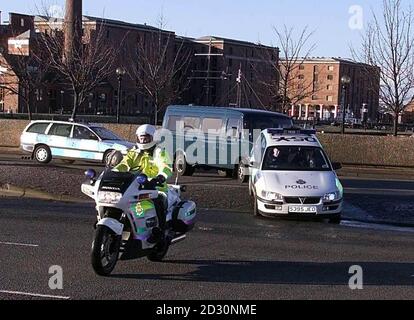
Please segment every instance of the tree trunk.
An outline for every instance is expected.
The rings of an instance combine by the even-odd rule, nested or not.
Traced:
[[[74,92],[73,111],[72,114],[71,118],[73,120],[71,121],[75,121],[77,113],[78,103],[78,93]]]
[[[394,119],[393,134],[394,136],[398,136],[398,126],[399,118],[399,114],[397,111],[394,115]]]
[[[28,101],[26,101],[26,104],[28,116],[28,120],[31,121],[32,121],[32,113],[30,105],[30,102]]]
[[[156,126],[158,125],[158,106],[159,105],[155,104],[154,120],[155,127]]]

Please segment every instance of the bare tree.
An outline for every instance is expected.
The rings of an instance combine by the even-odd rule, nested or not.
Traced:
[[[188,71],[192,55],[192,52],[185,47],[185,39],[177,40],[173,33],[163,30],[165,24],[163,15],[161,16],[158,24],[158,28],[151,31],[147,31],[143,36],[140,36],[132,51],[130,59],[131,63],[130,74],[131,78],[134,79],[138,90],[145,96],[151,99],[154,108],[154,121],[157,125],[159,115],[171,103],[181,98],[181,95],[189,88]]]
[[[295,38],[295,29],[284,25],[283,29],[279,30],[275,27],[273,28],[277,39],[278,45],[277,52],[271,52],[268,50],[264,50],[266,57],[262,57],[267,60],[274,72],[279,74],[279,78],[263,84],[267,89],[273,98],[279,104],[279,111],[286,113],[292,104],[296,104],[313,95],[318,90],[314,83],[302,75],[302,67],[304,63],[310,56],[316,45],[309,43],[312,36],[313,32],[308,31],[308,27],[303,28],[300,32],[298,38]],[[277,54],[280,59],[273,59]],[[269,56],[271,53],[272,57]]]
[[[23,102],[28,115],[29,120],[32,120],[32,108],[36,91],[39,99],[40,90],[47,88],[45,79],[50,68],[41,55],[28,48],[27,50],[19,49],[13,50],[13,52],[5,52],[0,55],[8,68],[4,68],[2,75],[2,79],[0,82],[0,88],[2,88],[10,94],[17,95]],[[35,46],[35,42],[31,42],[31,46]]]
[[[370,65],[380,67],[380,99],[385,108],[393,115],[394,121],[394,125],[393,132],[395,136],[398,134],[398,125],[399,117],[413,97],[414,89],[414,32],[413,28],[414,16],[412,11],[403,8],[403,4],[401,0],[383,0],[382,14],[379,16],[373,11],[373,19],[368,25],[365,34],[362,35],[362,45],[359,51],[351,49],[355,58],[361,60]],[[371,83],[372,89],[375,90],[375,83]]]
[[[85,36],[77,35],[82,41],[81,45],[72,47],[69,53],[65,47],[64,37],[62,31],[53,30],[47,34],[42,32],[42,44],[47,54],[50,67],[60,76],[62,80],[73,92],[74,97],[73,102],[72,119],[76,118],[78,108],[85,102],[91,92],[98,87],[114,73],[113,66],[118,53],[119,48],[121,48],[122,40],[119,46],[115,46],[107,41],[105,35],[105,25],[103,21],[96,22],[96,30],[86,30]]]

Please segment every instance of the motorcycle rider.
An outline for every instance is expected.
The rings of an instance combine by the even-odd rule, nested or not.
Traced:
[[[139,171],[143,174],[147,175],[150,180],[155,179],[158,181],[163,181],[162,185],[156,188],[160,194],[160,195],[154,202],[159,222],[160,229],[164,231],[166,219],[166,214],[168,203],[168,188],[166,180],[172,176],[172,163],[168,154],[165,150],[158,147],[154,137],[156,130],[154,126],[147,124],[139,127],[136,132],[137,140],[136,146],[128,151],[127,155],[123,157],[122,161],[113,168],[114,171],[122,172]],[[113,157],[119,157],[119,155],[114,155]]]

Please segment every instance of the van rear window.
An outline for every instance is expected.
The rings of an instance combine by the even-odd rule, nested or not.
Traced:
[[[27,132],[30,133],[44,134],[46,130],[49,125],[49,123],[36,123],[34,124],[28,128]]]

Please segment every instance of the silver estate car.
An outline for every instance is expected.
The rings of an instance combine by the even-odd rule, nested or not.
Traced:
[[[62,159],[71,162],[78,160],[105,162],[106,158],[112,150],[118,150],[125,154],[127,150],[133,147],[133,143],[123,140],[107,129],[99,125],[57,121],[32,121],[24,130],[20,139],[20,146],[23,151],[31,154],[34,159],[40,163],[47,164],[54,158]]]

